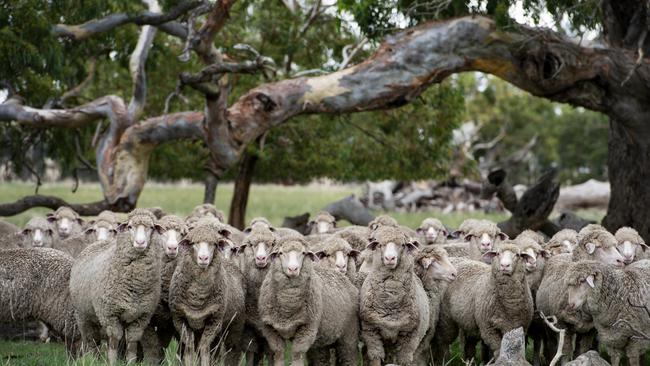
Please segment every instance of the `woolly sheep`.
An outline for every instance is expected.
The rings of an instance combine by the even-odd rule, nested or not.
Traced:
[[[356,278],[356,260],[360,254],[359,251],[353,249],[347,241],[337,235],[335,235],[326,239],[322,244],[321,250],[315,253],[320,260],[318,264],[339,272],[345,275],[355,284]]]
[[[615,235],[617,242],[617,248],[623,257],[626,266],[636,260],[647,259],[645,255],[649,248],[645,243],[644,239],[640,236],[636,230],[630,227],[623,227],[618,229]]]
[[[598,332],[600,342],[607,350],[613,366],[618,366],[623,356],[627,356],[630,366],[640,366],[640,358],[650,347],[650,341],[644,333],[650,326],[647,310],[650,305],[650,261],[643,260],[627,266],[623,271],[606,264],[595,261],[585,261],[573,264],[568,271],[563,284],[568,288],[568,306],[573,309],[581,308],[593,317],[594,325]]]
[[[96,219],[88,222],[89,226],[86,230],[63,240],[55,241],[52,247],[62,251],[76,258],[87,245],[99,240],[111,240],[116,233],[116,228],[118,223],[116,215],[112,212],[108,211],[102,211]]]
[[[135,209],[128,216],[128,220],[117,227],[118,234],[114,240],[96,242],[85,248],[75,262],[71,270],[70,283],[71,298],[77,313],[77,319],[85,345],[91,345],[100,339],[100,329],[108,338],[108,360],[110,365],[115,365],[117,358],[117,346],[124,335],[127,345],[127,361],[135,361],[137,354],[137,345],[159,302],[161,288],[160,284],[161,254],[160,248],[151,241],[153,231],[161,232],[162,228],[156,224],[154,215],[146,209]]]
[[[541,234],[535,231],[528,229],[520,233],[517,237],[518,238],[524,238],[524,237],[528,238],[532,240],[539,245],[542,246],[544,245],[546,241],[544,235]]]
[[[356,365],[358,338],[358,290],[346,277],[339,272],[320,266],[311,265],[317,256],[306,250],[306,240],[298,237],[290,237],[279,240],[275,251],[271,255],[271,267],[260,288],[259,312],[263,325],[262,332],[274,354],[275,366],[284,365],[285,341],[292,340],[292,365],[303,365],[308,350],[310,357],[310,364],[314,364],[314,359],[328,359],[330,347],[336,349],[338,364],[352,366]]]
[[[361,288],[360,299],[361,336],[367,348],[367,355],[371,365],[375,366],[392,361],[391,358],[395,358],[396,364],[409,365],[413,363],[414,354],[425,336],[429,326],[429,301],[421,281],[414,272],[414,262],[412,252],[417,250],[418,243],[409,239],[401,230],[390,226],[380,226],[373,233],[367,248],[373,252],[373,268],[368,274]],[[392,355],[394,349],[396,356]]]
[[[569,229],[563,229],[556,233],[544,246],[545,248],[550,254],[552,256],[565,253],[572,253],[573,249],[577,246],[578,240],[578,234],[575,230]]]
[[[226,358],[226,364],[238,364],[238,352],[242,347],[241,341],[245,318],[245,287],[243,277],[236,265],[230,261],[222,259],[220,255],[215,255],[215,251],[225,251],[230,233],[223,224],[202,224],[192,228],[180,243],[182,250],[169,286],[169,304],[175,329],[181,336],[180,340],[185,350],[183,358],[185,364],[190,366],[194,362],[196,344],[201,366],[210,365],[210,354],[214,341],[225,337],[224,345],[229,348]]]
[[[309,234],[322,234],[329,233],[333,232],[336,227],[336,218],[328,212],[324,211],[320,211],[308,224],[309,230]]]
[[[54,212],[47,215],[47,220],[55,226],[58,240],[62,240],[75,235],[81,232],[84,221],[75,211],[68,207],[64,206],[60,207]]]
[[[430,245],[432,246],[426,246],[415,255],[414,269],[416,274],[421,280],[429,301],[429,327],[415,354],[416,365],[422,365],[432,364],[427,359],[430,354],[430,345],[434,336],[440,312],[440,305],[448,283],[456,279],[457,271],[454,265],[450,263],[447,252],[440,246]]]
[[[440,220],[433,218],[425,218],[422,222],[416,231],[423,243],[427,245],[436,244],[445,244],[448,234],[447,230]]]
[[[496,245],[494,249],[485,254],[486,259],[491,260],[491,265],[463,258],[455,258],[451,261],[457,268],[458,278],[449,285],[444,295],[442,317],[448,317],[453,325],[462,331],[465,337],[480,337],[498,358],[503,333],[519,327],[527,328],[533,317],[533,301],[526,278],[524,264],[529,254],[521,252],[518,246],[510,240]],[[447,342],[454,340],[453,329],[445,329]],[[466,346],[466,357],[470,359],[474,351]],[[443,323],[449,323],[448,319]]]
[[[464,234],[463,243],[450,243],[443,245],[451,257],[464,257],[478,261],[483,260],[483,255],[491,250],[496,243],[508,239],[507,235],[502,232],[495,223],[488,220],[467,220],[461,225]]]
[[[16,226],[11,223],[8,222],[3,220],[0,220],[0,239],[4,237],[9,236],[16,233],[20,231],[20,229]]]
[[[38,320],[45,323],[53,334],[64,340],[66,348],[71,355],[77,355],[79,335],[74,315],[74,309],[71,303],[68,286],[72,264],[72,258],[56,250],[45,248],[35,248],[25,249],[21,248],[0,251],[0,321],[5,322],[11,321]]]
[[[224,213],[216,208],[213,204],[205,203],[207,204],[202,204],[195,206],[188,217],[190,218],[213,217],[217,219],[222,223],[226,222]]]
[[[6,238],[7,242],[4,247],[21,247],[25,248],[40,247],[51,247],[56,239],[56,235],[49,222],[45,218],[36,216],[30,219],[25,226],[22,231]]]
[[[537,291],[536,300],[537,309],[548,316],[556,316],[559,322],[558,326],[566,329],[567,339],[571,339],[574,333],[584,334],[593,329],[593,324],[590,316],[581,311],[575,311],[567,309],[567,296],[566,289],[559,286],[566,276],[570,263],[586,260],[597,260],[612,266],[623,267],[624,263],[623,258],[616,249],[617,242],[613,235],[599,225],[592,224],[583,228],[578,235],[578,244],[571,254],[560,254],[551,257],[546,261],[542,280]],[[547,337],[545,344],[546,359],[551,359],[557,347],[554,343],[555,337]],[[563,360],[568,359],[573,354],[571,342],[566,342],[563,351]],[[581,348],[578,352],[583,353]]]

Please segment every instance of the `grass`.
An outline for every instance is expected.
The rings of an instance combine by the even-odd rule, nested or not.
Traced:
[[[274,225],[280,225],[285,216],[292,216],[308,212],[313,214],[332,202],[351,194],[359,196],[362,188],[358,185],[321,185],[314,184],[301,186],[252,185],[247,213],[247,221],[256,216],[266,216]],[[90,355],[74,361],[68,358],[63,345],[56,343],[49,343],[0,341],[0,366],[17,365],[33,366],[48,365],[97,366],[106,364],[106,360],[94,358]],[[203,185],[186,183],[170,184],[147,183],[138,203],[140,207],[158,206],[171,213],[185,215],[203,199]],[[441,214],[434,212],[425,212],[409,213],[393,212],[389,213],[402,224],[416,228],[425,217],[435,216],[442,220],[448,227],[456,227],[467,217],[482,218],[498,221],[506,219],[508,214],[461,213]],[[92,202],[103,198],[98,183],[82,183],[75,194],[71,192],[71,184],[57,183],[44,185],[39,189],[40,194],[58,196],[72,203]],[[26,195],[34,194],[34,185],[25,183],[1,183],[0,188],[0,203],[12,202]],[[227,213],[233,192],[233,184],[219,184],[217,191],[217,207]],[[47,213],[49,209],[36,208],[5,219],[21,227],[30,217]],[[167,356],[163,365],[176,365],[175,350],[176,344],[172,344],[167,351]],[[578,214],[596,221],[602,219],[603,211],[584,211]],[[457,356],[448,366],[463,365]],[[453,345],[454,355],[459,355],[458,345]]]

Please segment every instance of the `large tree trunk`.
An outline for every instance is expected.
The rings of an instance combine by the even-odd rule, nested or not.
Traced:
[[[245,152],[239,165],[238,174],[235,182],[233,196],[231,202],[229,214],[229,224],[241,230],[245,228],[245,217],[249,194],[255,166],[258,159],[258,155]]]
[[[608,165],[608,173],[611,186],[611,194],[607,214],[603,221],[604,226],[610,231],[614,231],[623,226],[630,226],[635,228],[646,240],[650,240],[650,153],[648,136],[636,133],[619,122],[612,120],[610,124]]]
[[[219,179],[216,174],[210,171],[207,171],[204,186],[204,196],[203,203],[215,204],[216,194],[217,187]]]

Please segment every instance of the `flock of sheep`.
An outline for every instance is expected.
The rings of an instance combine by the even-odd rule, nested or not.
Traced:
[[[0,322],[39,321],[51,335],[63,341],[71,355],[99,351],[102,340],[107,343],[109,365],[121,360],[159,363],[172,338],[180,340],[180,356],[185,364],[260,364],[264,358],[276,366],[284,365],[287,342],[291,341],[291,365],[357,365],[360,356],[365,364],[442,365],[451,358],[450,345],[459,337],[465,360],[476,359],[476,346],[481,344],[482,363],[506,364],[499,355],[504,334],[522,327],[533,342],[535,365],[565,362],[602,345],[616,366],[625,358],[634,366],[650,347],[650,338],[644,331],[650,328],[650,261],[644,259],[647,246],[634,228],[622,228],[613,235],[599,225],[588,225],[579,232],[564,229],[550,239],[528,230],[511,240],[491,221],[468,219],[453,233],[434,218],[425,219],[416,231],[400,225],[389,216],[379,216],[368,225],[337,228],[334,217],[321,211],[311,223],[311,232],[308,236],[286,228],[275,228],[265,218],[255,218],[243,232],[224,223],[223,214],[211,205],[198,205],[185,220],[154,209],[135,209],[123,220],[110,211],[87,223],[69,208],[60,208],[46,218],[34,217],[21,229],[0,221]],[[561,337],[545,324],[553,315],[556,328],[564,329]],[[528,364],[522,357],[516,364]]]

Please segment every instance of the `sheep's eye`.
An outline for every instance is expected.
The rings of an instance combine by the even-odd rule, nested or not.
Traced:
[[[53,230],[52,229],[48,229],[46,232],[47,234],[51,236],[53,234]]]

